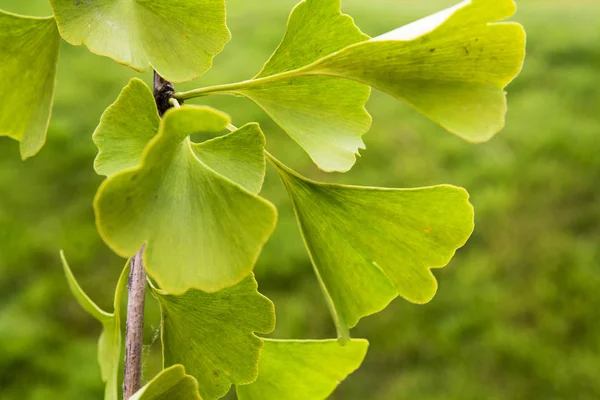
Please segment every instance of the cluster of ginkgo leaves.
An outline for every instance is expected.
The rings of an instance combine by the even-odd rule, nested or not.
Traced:
[[[151,89],[142,81],[134,78],[105,112],[93,138],[99,150],[94,167],[105,178],[93,203],[100,235],[114,252],[128,259],[145,245],[143,255],[150,290],[161,306],[164,370],[132,398],[137,399],[219,399],[235,385],[239,400],[316,400],[326,398],[346,376],[359,367],[369,344],[364,340],[350,338],[350,330],[361,318],[384,309],[397,295],[417,304],[430,301],[438,286],[431,269],[444,267],[473,232],[473,212],[466,190],[447,185],[413,189],[395,189],[349,186],[310,181],[265,152],[265,135],[254,122],[235,129],[227,115],[210,107],[174,104],[161,119]],[[501,21],[515,14],[514,0],[470,0],[378,37],[367,37],[340,8],[340,0],[304,0],[293,9],[283,41],[261,71],[251,80],[176,93],[173,99],[184,100],[214,94],[244,96],[259,105],[326,172],[351,170],[372,120],[365,108],[372,86],[404,101],[451,132],[473,143],[488,140],[503,127],[506,109],[505,87],[521,71],[525,50],[525,32],[519,24]],[[225,0],[50,0],[55,15],[47,18],[24,17],[0,11],[0,73],[11,86],[0,107],[0,134],[19,140],[23,159],[35,155],[43,146],[51,114],[60,38],[140,71],[151,67],[167,80],[180,83],[201,76],[231,37],[225,21]],[[339,340],[275,340],[258,337],[274,331],[274,305],[258,292],[252,269],[275,226],[276,208],[260,196],[267,162],[277,170],[293,204],[300,230],[338,331]],[[68,284],[82,307],[104,325],[98,350],[107,399],[119,399],[119,362],[123,354],[120,302],[130,264],[126,266],[117,286],[113,314],[99,309],[79,287],[63,255]],[[207,139],[194,143],[189,136],[202,137]]]

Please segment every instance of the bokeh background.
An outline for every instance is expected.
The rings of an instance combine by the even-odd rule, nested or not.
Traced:
[[[374,118],[373,129],[364,137],[368,148],[352,171],[342,176],[319,173],[307,156],[249,101],[221,96],[202,100],[231,114],[236,125],[259,120],[267,134],[269,150],[306,175],[324,181],[406,188],[447,182],[469,188],[477,214],[475,235],[446,269],[435,271],[441,285],[437,297],[427,306],[415,306],[398,299],[382,313],[363,319],[352,334],[370,339],[371,348],[363,367],[340,386],[332,398],[347,400],[484,400],[595,400],[600,398],[600,7],[599,0],[521,0],[517,19],[528,31],[528,58],[522,75],[509,88],[509,112],[506,129],[485,145],[471,145],[447,133],[406,106],[379,92],[373,95],[368,107]],[[59,262],[58,249],[64,249],[84,288],[105,308],[110,309],[115,284],[124,262],[111,253],[96,233],[91,203],[101,179],[92,170],[96,150],[90,138],[101,114],[135,73],[110,61],[62,43],[55,108],[47,144],[38,156],[24,163],[19,160],[17,143],[0,137],[0,399],[101,399],[102,387],[95,358],[99,325],[82,311],[69,294]],[[278,323],[274,338],[329,338],[336,333],[298,233],[289,202],[277,178],[270,171],[263,194],[280,209],[280,222],[256,269],[261,291],[275,301]],[[257,72],[279,42],[294,0],[228,1],[229,23],[234,38],[205,77],[180,89],[247,79]],[[451,0],[344,0],[344,11],[351,14],[364,31],[374,36],[455,3]],[[148,302],[146,379],[157,369],[158,317],[151,298]],[[51,14],[46,0],[0,0],[0,9],[38,16]]]

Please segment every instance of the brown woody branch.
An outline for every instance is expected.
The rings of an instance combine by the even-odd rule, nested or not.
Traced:
[[[142,357],[143,345],[144,311],[146,287],[146,274],[143,262],[144,245],[132,259],[128,285],[128,300],[126,330],[123,394],[123,398],[127,400],[141,388],[142,378]],[[159,115],[162,117],[171,106],[170,101],[175,92],[173,84],[154,72],[154,96]]]

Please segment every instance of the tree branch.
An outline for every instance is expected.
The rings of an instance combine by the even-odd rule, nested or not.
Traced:
[[[131,266],[128,285],[128,300],[126,330],[125,361],[123,388],[123,399],[129,399],[141,387],[142,369],[143,333],[144,325],[144,312],[146,285],[146,275],[143,263],[143,257],[144,245],[131,260]]]
[[[141,388],[144,317],[144,311],[146,287],[146,274],[143,262],[144,245],[136,254],[131,261],[131,268],[128,286],[128,300],[126,330],[124,379],[123,384],[123,398],[127,400]],[[162,117],[168,109],[172,107],[171,100],[175,92],[173,84],[163,79],[159,74],[154,72],[154,96],[159,114]]]

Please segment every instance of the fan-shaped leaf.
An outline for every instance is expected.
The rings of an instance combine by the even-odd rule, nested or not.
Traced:
[[[265,339],[265,344],[260,356],[259,369],[259,377],[254,383],[247,385],[238,385],[236,389],[239,400],[325,400],[345,378],[359,367],[366,354],[369,343],[365,340],[351,340],[344,347],[335,341],[294,341]]]
[[[207,143],[203,153],[214,152],[207,163],[198,158],[194,150],[203,154],[202,147],[192,144],[188,136],[200,132],[220,132],[229,124],[229,117],[210,108],[188,106],[168,111],[163,120],[159,132],[146,147],[139,166],[110,176],[101,186],[95,200],[95,208],[99,232],[109,246],[122,257],[131,257],[143,243],[147,243],[144,253],[145,267],[151,277],[157,281],[162,289],[174,294],[181,294],[191,288],[214,292],[237,283],[251,271],[262,247],[274,229],[276,209],[269,203],[213,170],[209,164],[218,162],[214,149],[236,138],[235,133],[214,143]],[[260,162],[253,154],[261,150],[264,140],[259,130],[249,127],[254,138],[251,143],[259,148],[253,150],[240,148],[239,152],[248,152],[247,159]],[[248,183],[243,175],[244,187],[257,188],[256,181]],[[238,161],[232,160],[231,165],[218,167],[224,170],[231,167]],[[258,164],[248,169],[255,170],[265,168]]]
[[[211,67],[213,57],[220,52],[231,36],[225,22],[225,0],[97,0],[93,1],[75,0],[50,0],[63,38],[73,45],[85,44],[94,53],[112,58],[116,61],[143,72],[151,66],[162,76],[168,80],[178,82],[190,80],[201,75]]]
[[[276,76],[310,64],[349,45],[370,39],[355,24],[351,17],[340,12],[340,0],[305,0],[297,5],[290,15],[285,36],[275,52],[255,79],[272,77],[272,82],[250,84],[238,92],[255,101],[304,149],[322,170],[346,172],[354,165],[358,151],[365,148],[361,137],[370,128],[371,118],[364,107],[370,95],[370,89],[362,85],[330,77],[294,77]]]
[[[201,397],[205,400],[217,399],[226,394],[232,384],[244,384],[254,382],[258,373],[258,361],[263,342],[253,332],[269,333],[274,329],[275,317],[273,304],[258,292],[255,277],[251,275],[236,286],[214,293],[191,290],[180,296],[167,295],[159,290],[154,291],[161,305],[162,315],[162,335],[164,359],[165,366],[181,363],[186,366],[188,372],[198,380]]]
[[[273,159],[291,198],[304,240],[331,307],[340,336],[346,340],[349,336],[349,328],[355,326],[361,317],[380,311],[398,294],[415,304],[429,302],[437,290],[437,283],[430,269],[446,266],[457,249],[465,244],[473,230],[473,210],[468,200],[468,193],[463,189],[447,185],[416,189],[391,189],[359,187],[319,183],[306,179]]]
[[[294,70],[312,63],[349,45],[368,40],[369,36],[361,32],[350,16],[341,13],[340,6],[341,0],[303,0],[295,7],[290,16],[284,38],[256,78],[263,78]]]
[[[77,282],[68,264],[63,252],[61,252],[61,258],[66,278],[71,291],[82,308],[103,325],[103,330],[99,339],[98,352],[98,360],[101,370],[102,378],[105,383],[105,400],[119,400],[119,385],[118,381],[119,373],[119,364],[121,360],[122,346],[122,336],[120,324],[120,310],[121,296],[126,286],[129,267],[129,261],[126,265],[119,279],[115,293],[114,308],[114,313],[108,313],[102,310],[90,299]]]
[[[0,108],[0,136],[8,136],[20,142],[20,152],[23,159],[29,158],[39,152],[45,142],[53,102],[60,37],[53,17],[45,18],[24,17],[0,11],[0,52],[2,59],[0,66],[0,74],[7,87],[2,94],[2,104]]]
[[[184,366],[180,365],[175,365],[162,371],[146,385],[132,396],[129,400],[202,400],[198,393],[198,382],[191,376],[186,374]]]
[[[520,72],[525,54],[525,34],[521,25],[514,23],[495,23],[512,15],[516,8],[514,0],[467,0],[453,7],[389,33],[373,39],[350,46],[319,61],[304,69],[304,73],[340,76],[373,86],[411,104],[415,108],[450,131],[469,141],[478,142],[488,140],[504,126],[506,110],[506,97],[504,89]]]
[[[117,100],[103,114],[99,125],[93,135],[93,139],[99,151],[94,164],[96,172],[100,175],[109,176],[121,171],[138,166],[141,161],[144,149],[148,143],[158,132],[160,124],[160,120],[152,92],[144,82],[134,77],[122,91]]]
[[[354,165],[359,149],[365,149],[361,136],[370,129],[371,118],[364,107],[370,95],[370,87],[342,79],[320,76],[279,79],[270,82],[258,81],[249,83],[247,87],[236,92],[254,101],[307,152],[320,169],[329,172],[347,172]]]
[[[265,138],[258,124],[252,122],[229,134],[199,143],[192,144],[192,150],[199,159],[218,173],[237,183],[248,191],[256,194],[260,192],[264,179],[266,166],[266,162],[264,154]]]

